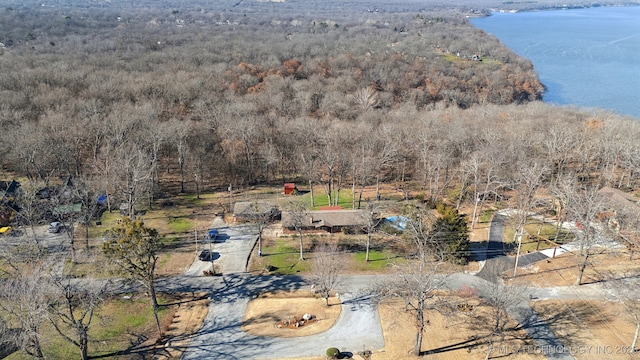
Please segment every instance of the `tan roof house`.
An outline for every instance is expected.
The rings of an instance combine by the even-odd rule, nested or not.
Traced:
[[[307,211],[302,214],[303,221],[302,222],[304,230],[321,230],[332,233],[341,231],[345,228],[363,228],[367,223],[366,211],[361,210],[321,210],[317,211]],[[295,229],[295,216],[292,212],[282,211],[282,227],[291,230]]]

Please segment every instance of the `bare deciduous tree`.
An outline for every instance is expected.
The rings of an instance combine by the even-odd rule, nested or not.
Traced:
[[[16,212],[16,217],[21,224],[25,225],[25,235],[35,247],[40,254],[44,249],[40,237],[36,231],[36,226],[44,220],[43,207],[39,204],[38,193],[41,183],[37,182],[31,182],[22,186],[14,203],[16,208],[12,209]]]
[[[564,189],[567,203],[566,208],[569,219],[573,220],[578,228],[577,238],[578,242],[577,257],[578,255],[578,271],[575,284],[581,286],[584,272],[591,260],[592,256],[604,249],[598,245],[605,245],[604,241],[611,241],[611,239],[605,239],[606,227],[601,224],[599,220],[599,216],[604,209],[603,202],[603,197],[600,195],[595,187],[584,187],[580,188],[576,187],[574,182],[571,186]]]
[[[295,229],[298,234],[299,240],[299,260],[304,260],[303,249],[303,231],[305,224],[307,224],[309,220],[307,214],[306,207],[304,203],[300,201],[293,200],[288,203],[285,208],[290,218],[290,225]]]
[[[621,304],[625,313],[633,319],[635,327],[634,335],[630,343],[630,349],[635,352],[637,348],[638,340],[640,337],[640,303],[638,300],[638,296],[637,285],[633,279],[625,276],[620,278],[618,273],[618,277],[613,277],[605,282],[605,286],[607,290],[606,295],[607,300]]]
[[[487,359],[493,351],[495,342],[498,341],[498,345],[503,341],[508,330],[508,324],[511,319],[509,313],[515,306],[523,300],[523,294],[526,290],[526,288],[505,285],[499,279],[495,282],[487,283],[480,291],[485,303],[489,306],[489,311],[487,315],[486,320],[482,325],[488,326],[489,332],[486,342],[488,346],[487,355]]]
[[[79,348],[82,360],[89,359],[88,353],[89,343],[89,331],[97,309],[101,305],[104,300],[105,292],[108,282],[92,281],[73,281],[69,278],[56,276],[51,279],[51,293],[47,295],[51,298],[49,308],[49,319],[54,328],[66,341]]]
[[[421,206],[413,204],[409,204],[405,210],[405,215],[408,219],[403,233],[414,246],[418,259],[423,264],[428,261],[429,256],[433,255],[439,258],[444,258],[444,254],[445,248],[440,245],[437,240],[433,231],[433,225],[435,222],[435,216],[425,208]]]
[[[148,155],[144,151],[134,144],[128,144],[117,149],[115,153],[117,167],[115,171],[118,177],[116,182],[118,191],[126,203],[126,216],[135,217],[135,207],[146,193],[146,187],[149,185],[148,180],[150,176],[150,160]]]
[[[343,253],[339,251],[338,244],[334,242],[323,244],[315,249],[311,263],[311,272],[309,276],[309,280],[313,286],[315,292],[321,295],[325,300],[326,306],[329,306],[329,298],[331,294],[340,283],[340,277],[342,272],[344,260]]]
[[[47,319],[48,302],[46,285],[47,281],[45,274],[45,265],[37,264],[32,268],[22,267],[18,272],[13,274],[0,284],[0,309],[5,313],[7,322],[18,328],[13,334],[14,340],[18,347],[34,358],[44,359],[42,344],[42,325]]]
[[[405,303],[405,311],[410,312],[413,316],[416,334],[414,347],[412,353],[419,357],[426,326],[430,323],[425,313],[430,310],[437,310],[437,305],[439,301],[435,291],[440,288],[445,281],[445,277],[441,274],[437,273],[438,264],[429,264],[418,262],[419,263],[398,267],[396,275],[391,278],[380,287],[381,296],[395,297],[403,299]]]
[[[367,202],[365,210],[363,213],[365,224],[363,228],[367,235],[365,243],[365,262],[369,262],[369,255],[372,242],[373,235],[376,230],[382,219],[378,217],[378,207],[375,203],[371,202]]]

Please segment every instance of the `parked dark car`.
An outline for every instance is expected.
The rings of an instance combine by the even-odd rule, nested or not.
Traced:
[[[214,256],[214,253],[209,250],[206,250],[206,249],[202,251],[199,256],[199,260],[204,261],[213,261]]]

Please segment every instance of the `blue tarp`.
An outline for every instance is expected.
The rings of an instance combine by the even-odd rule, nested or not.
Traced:
[[[107,195],[100,195],[97,199],[97,204],[101,205],[105,205],[107,202]]]
[[[394,228],[400,231],[404,231],[409,220],[408,218],[401,216],[392,216],[385,219]]]

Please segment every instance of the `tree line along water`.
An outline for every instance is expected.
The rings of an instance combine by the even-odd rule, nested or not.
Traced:
[[[622,114],[640,118],[640,20],[640,7],[598,7],[585,9],[555,10],[533,12],[507,13],[496,12],[490,17],[470,19],[473,25],[493,35],[518,54],[531,60],[546,89],[544,101],[552,104],[571,105],[589,108],[603,108]]]

